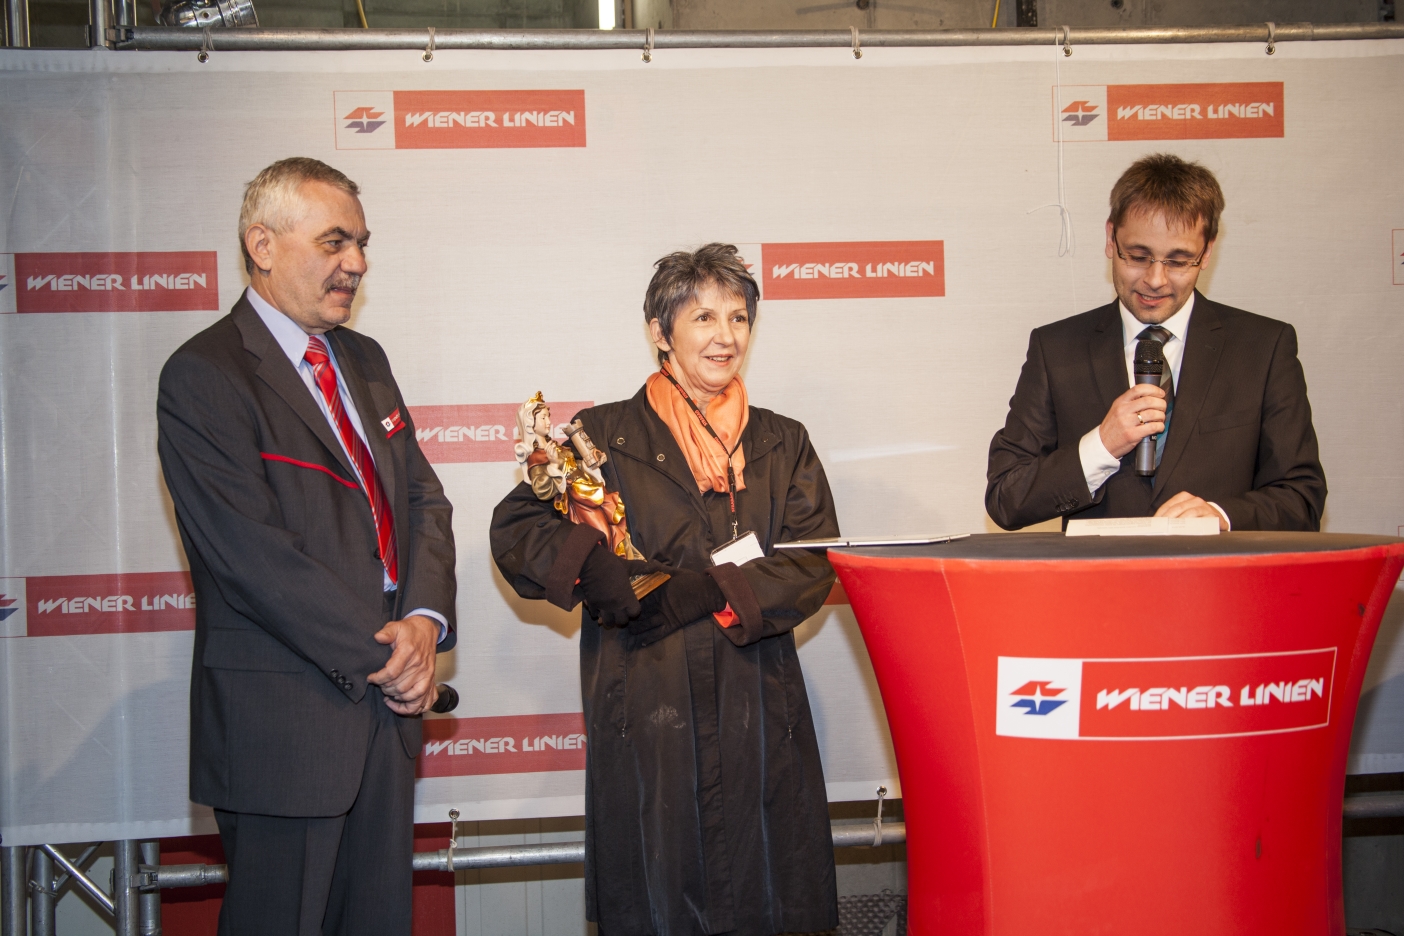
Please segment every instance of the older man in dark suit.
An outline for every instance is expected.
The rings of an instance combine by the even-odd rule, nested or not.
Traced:
[[[366,265],[368,235],[356,185],[335,169],[311,159],[288,159],[266,168],[247,188],[239,227],[251,285],[229,314],[176,350],[161,373],[158,407],[159,451],[198,599],[191,697],[191,799],[214,807],[231,874],[218,928],[222,936],[410,933],[413,770],[421,739],[421,714],[433,704],[435,658],[454,644],[455,558],[450,505],[423,454],[384,353],[376,342],[343,327]]]
[[[1134,163],[1113,187],[1106,242],[1117,302],[1034,330],[1005,425],[992,439],[987,472],[986,511],[1002,528],[1013,529],[1052,519],[1152,516],[1217,518],[1221,530],[1319,530],[1327,491],[1293,327],[1285,323],[1214,303],[1195,290],[1198,275],[1212,254],[1225,199],[1214,176],[1202,166],[1161,153]],[[1139,340],[1161,343],[1166,365],[1162,384],[1134,384],[1133,357]],[[1136,475],[1133,454],[1142,438],[1155,437],[1155,473],[1150,478]]]

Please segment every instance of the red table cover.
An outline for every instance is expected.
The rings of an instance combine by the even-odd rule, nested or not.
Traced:
[[[1358,696],[1377,628],[1404,561],[1404,541],[1380,537],[1245,533],[1203,538],[1066,538],[1056,534],[995,535],[930,547],[834,551],[830,554],[861,627],[884,700],[900,772],[908,834],[909,928],[917,936],[932,934],[1344,934],[1339,853],[1344,771]]]

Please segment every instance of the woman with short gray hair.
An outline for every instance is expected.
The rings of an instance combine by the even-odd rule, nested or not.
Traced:
[[[602,467],[607,487],[623,496],[632,542],[647,560],[630,562],[607,549],[593,526],[571,523],[523,482],[496,508],[491,527],[492,552],[503,575],[524,598],[546,598],[568,608],[582,601],[581,677],[588,746],[586,784],[586,911],[603,936],[698,936],[727,933],[761,936],[831,930],[838,924],[833,855],[822,766],[792,629],[821,608],[835,577],[823,553],[774,549],[774,543],[839,535],[834,505],[822,466],[801,423],[750,405],[740,374],[756,317],[760,289],[732,245],[713,244],[661,258],[645,297],[645,317],[661,366],[632,399],[586,409],[576,417],[608,457]],[[638,601],[630,588],[630,575],[667,572],[668,582]]]

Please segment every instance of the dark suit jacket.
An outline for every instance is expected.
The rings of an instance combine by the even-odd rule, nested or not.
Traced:
[[[190,798],[223,810],[286,816],[332,816],[348,811],[359,789],[370,733],[388,711],[378,691],[369,694],[365,677],[383,666],[391,651],[371,637],[388,621],[420,606],[444,613],[452,626],[439,651],[454,646],[455,554],[449,502],[416,441],[414,428],[383,351],[374,340],[340,327],[325,334],[362,421],[382,484],[392,505],[398,544],[400,583],[392,617],[385,616],[382,567],[369,503],[331,426],[281,348],[247,300],[242,297],[230,314],[182,345],[162,368],[158,398],[159,454],[193,578],[197,606],[191,695]],[[394,716],[408,758],[418,755],[422,720]],[[398,408],[404,427],[389,433],[380,422]]]
[[[1294,331],[1291,325],[1211,302],[1196,291],[1164,454],[1152,483],[1134,474],[1134,451],[1122,458],[1120,469],[1090,496],[1077,450],[1082,436],[1100,424],[1116,398],[1129,389],[1118,302],[1034,330],[1004,428],[995,434],[990,447],[985,504],[990,515],[1004,529],[1014,529],[1051,519],[1148,516],[1173,495],[1184,490],[1218,504],[1229,516],[1233,530],[1318,530],[1327,493]]]

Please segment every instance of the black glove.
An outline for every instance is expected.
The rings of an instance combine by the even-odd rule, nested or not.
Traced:
[[[599,623],[606,626],[622,626],[640,615],[641,607],[632,590],[625,561],[614,554],[602,544],[596,544],[586,557],[579,574],[579,586],[592,617]]]
[[[672,578],[644,598],[641,615],[629,624],[630,645],[635,648],[642,648],[657,642],[677,630],[724,609],[727,604],[727,599],[715,579],[707,574],[684,569],[654,566],[646,571],[666,571]]]

